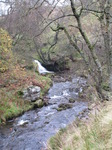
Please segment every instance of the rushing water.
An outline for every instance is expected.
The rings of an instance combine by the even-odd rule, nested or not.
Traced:
[[[40,74],[53,73],[55,72],[49,71],[41,65],[41,63],[37,60],[32,61],[35,63],[35,71],[37,69]],[[38,68],[38,69],[37,68]]]
[[[72,108],[61,111],[57,111],[58,105],[62,103],[69,103],[69,98],[73,98],[77,99],[79,91],[82,91],[83,87],[86,83],[86,81],[80,78],[75,78],[70,82],[71,81],[56,83],[55,82],[49,91],[47,96],[49,99],[49,105],[44,107],[40,109],[36,109],[31,111],[26,112],[25,114],[20,117],[16,118],[14,121],[10,122],[5,126],[0,128],[0,150],[40,150],[45,149],[47,140],[53,135],[60,129],[65,127],[74,120],[80,112],[87,108],[87,102],[79,102],[77,101],[74,103]],[[27,123],[23,126],[19,125],[21,124],[19,123],[25,121]]]

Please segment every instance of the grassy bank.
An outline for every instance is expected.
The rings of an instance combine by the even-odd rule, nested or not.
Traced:
[[[93,109],[95,110],[91,112],[90,119],[87,121],[80,122],[76,121],[78,123],[74,123],[65,129],[61,130],[53,137],[49,140],[48,146],[48,150],[112,150],[112,116],[111,118],[112,112],[112,102],[107,102],[104,104],[100,104],[99,107]]]
[[[7,122],[5,121],[7,120],[22,114],[24,112],[33,108],[33,104],[30,102],[23,100],[22,96],[21,94],[24,89],[31,85],[37,86],[41,87],[41,98],[47,92],[50,87],[51,83],[52,83],[51,79],[47,76],[42,76],[37,73],[35,73],[32,71],[30,71],[24,70],[20,68],[17,70],[12,70],[15,71],[16,73],[15,75],[13,71],[13,75],[12,76],[12,72],[4,73],[3,73],[1,77],[2,79],[0,91],[0,124],[3,123]],[[8,78],[7,76],[8,74]]]

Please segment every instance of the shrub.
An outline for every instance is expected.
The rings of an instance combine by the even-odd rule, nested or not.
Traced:
[[[12,52],[11,47],[12,49],[12,40],[7,31],[4,30],[0,28],[0,72],[4,72],[8,70],[11,62],[12,60],[13,55]]]

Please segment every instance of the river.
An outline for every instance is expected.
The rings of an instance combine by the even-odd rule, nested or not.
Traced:
[[[59,82],[54,82],[47,95],[48,100],[49,98],[49,102],[48,106],[45,106],[40,109],[37,108],[37,109],[29,111],[25,113],[21,116],[13,120],[8,122],[7,125],[0,127],[0,150],[41,150],[46,149],[46,144],[48,139],[52,136],[58,131],[62,128],[64,128],[69,124],[75,120],[79,114],[79,113],[88,108],[88,103],[83,101],[77,101],[78,97],[78,93],[82,91],[84,86],[86,85],[86,83],[85,79],[78,77],[74,77],[71,81]],[[57,111],[59,105],[64,103],[68,104],[70,98],[76,99],[75,103],[70,104],[73,106],[70,108],[65,110],[59,111]],[[26,124],[22,126],[18,123],[21,121],[26,121]]]

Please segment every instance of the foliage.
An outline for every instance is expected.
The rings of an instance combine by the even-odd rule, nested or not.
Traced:
[[[2,29],[0,29],[0,72],[4,72],[9,69],[10,64],[12,60],[12,57],[13,55],[11,50],[12,46],[12,40],[7,31],[6,31]]]

